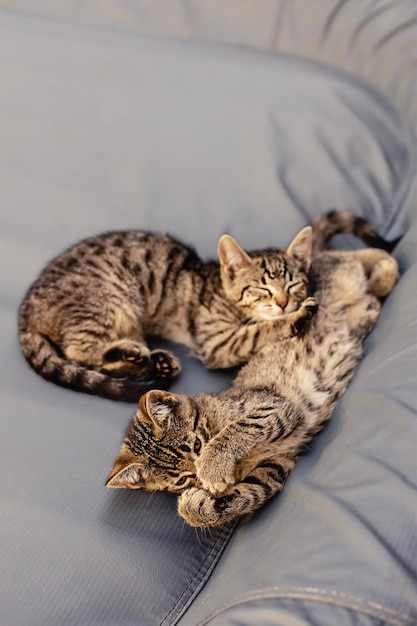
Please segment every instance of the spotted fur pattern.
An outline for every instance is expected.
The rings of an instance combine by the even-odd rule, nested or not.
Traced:
[[[142,398],[107,482],[109,487],[141,488],[149,490],[167,490],[178,494],[178,512],[190,525],[203,527],[219,525],[256,510],[283,487],[286,479],[303,447],[324,425],[330,417],[338,399],[345,390],[361,357],[363,340],[372,329],[380,311],[381,299],[391,291],[398,278],[397,262],[385,251],[366,248],[356,252],[326,252],[313,261],[310,278],[315,298],[321,303],[306,333],[277,343],[271,341],[256,353],[240,371],[229,389],[215,396],[201,395],[195,398],[157,390],[151,391]]]

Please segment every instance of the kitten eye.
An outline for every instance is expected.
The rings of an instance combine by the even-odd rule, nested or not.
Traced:
[[[202,444],[200,439],[197,437],[194,443],[194,449],[193,447],[194,452],[198,454],[201,449]]]
[[[186,474],[178,478],[175,485],[177,487],[182,487],[186,485],[191,479],[195,479],[195,475],[191,474]]]
[[[259,298],[270,297],[271,293],[269,289],[267,288],[252,287],[248,292],[248,295],[253,298]]]
[[[263,288],[263,287],[248,285],[243,289],[239,302],[240,300],[244,304],[250,303],[253,301],[257,301],[263,298],[267,297],[271,297],[271,293],[268,287]]]
[[[293,291],[300,287],[303,284],[299,281],[293,283],[292,284],[287,286],[287,290],[288,294],[294,293],[293,292]]]

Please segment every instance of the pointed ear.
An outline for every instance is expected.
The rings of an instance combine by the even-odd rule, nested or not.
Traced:
[[[309,268],[311,261],[312,239],[312,226],[306,226],[298,233],[286,249],[286,253],[294,258],[297,263],[306,270]]]
[[[143,467],[140,457],[135,456],[124,443],[121,448],[120,452],[113,465],[113,467],[105,483],[107,487],[116,488],[140,488],[142,484],[141,475],[141,470]]]
[[[222,269],[230,280],[234,279],[237,271],[242,268],[251,265],[251,260],[247,253],[242,249],[234,238],[229,235],[225,234],[221,236],[221,237],[218,243],[218,255],[220,263]]]
[[[169,426],[173,408],[177,403],[174,394],[160,390],[151,390],[141,397],[139,404],[139,410],[140,418],[149,423],[153,428],[156,438],[160,439]]]

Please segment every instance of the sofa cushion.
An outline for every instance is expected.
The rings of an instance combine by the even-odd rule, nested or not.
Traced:
[[[203,533],[187,527],[176,514],[175,499],[170,494],[108,491],[103,484],[135,407],[64,391],[32,374],[20,354],[16,333],[16,311],[27,287],[50,258],[76,240],[109,229],[140,228],[166,231],[194,245],[203,256],[214,256],[218,236],[229,231],[247,248],[285,244],[310,217],[331,207],[350,208],[369,219],[390,237],[402,233],[407,223],[408,199],[414,168],[412,145],[403,122],[382,96],[348,76],[299,59],[265,55],[242,50],[155,39],[0,11],[1,72],[0,95],[2,143],[0,176],[3,206],[0,231],[2,344],[1,381],[2,402],[1,441],[2,560],[0,622],[9,626],[171,624],[182,618],[194,624],[221,602],[286,576],[288,586],[306,585],[305,560],[320,579],[320,587],[348,594],[357,579],[357,557],[361,557],[372,602],[379,599],[372,587],[375,564],[391,564],[384,572],[386,586],[402,566],[399,559],[385,560],[397,528],[392,517],[384,517],[384,507],[398,506],[401,521],[412,513],[406,496],[410,485],[410,443],[402,429],[410,426],[398,397],[388,384],[393,348],[384,337],[396,327],[394,298],[387,303],[383,320],[368,344],[369,358],[360,370],[349,394],[355,416],[343,420],[348,405],[341,403],[334,423],[298,464],[284,493],[258,515],[241,523],[213,577],[215,602],[208,586],[200,602],[184,613],[209,577],[233,531],[232,526]],[[185,369],[172,390],[194,393],[219,390],[228,384],[231,373],[206,372],[201,364],[178,347]],[[377,486],[373,519],[385,518],[380,537],[359,510],[349,511],[350,493],[355,507],[368,500],[373,484]],[[393,440],[386,481],[389,494],[384,491],[384,449]],[[391,461],[404,449],[403,467],[395,474]],[[396,407],[393,426],[389,418],[390,402]]]

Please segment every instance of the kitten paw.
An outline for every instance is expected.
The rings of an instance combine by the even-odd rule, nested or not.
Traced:
[[[207,514],[204,513],[204,508],[212,508],[214,499],[204,490],[200,488],[193,487],[183,492],[178,498],[178,512],[180,516],[192,526],[201,527],[210,526],[209,520]]]
[[[311,318],[317,311],[318,309],[318,302],[312,297],[307,297],[302,304],[302,308],[304,308],[309,314]]]
[[[179,360],[172,354],[170,352],[162,350],[156,350],[151,353],[151,360],[157,377],[162,378],[170,379],[176,377],[179,373],[181,368]]]
[[[372,269],[369,278],[369,288],[372,293],[380,297],[385,297],[391,292],[399,278],[398,265],[395,259],[387,254],[386,258],[383,258],[376,263]]]
[[[316,300],[312,297],[308,297],[302,303],[300,307],[297,312],[298,314],[298,319],[295,320],[291,326],[292,336],[296,336],[305,331],[307,327],[308,323],[311,319],[316,313],[318,309],[318,304]]]
[[[208,527],[221,525],[231,519],[230,514],[225,510],[229,502],[234,496],[224,496],[218,499],[214,498],[203,489],[192,487],[181,494],[178,499],[178,513],[190,525],[196,527]]]
[[[111,343],[103,355],[103,360],[101,370],[115,377],[126,377],[144,381],[151,380],[154,376],[152,369],[150,357],[150,352],[146,345],[142,345],[130,339],[124,339]]]
[[[236,482],[235,471],[235,461],[230,454],[216,449],[208,444],[203,450],[200,456],[195,462],[197,478],[205,490],[211,494],[216,496],[224,492]]]
[[[127,339],[118,341],[111,345],[104,355],[104,361],[108,363],[124,362],[140,366],[149,363],[150,353],[149,349],[145,346],[137,344],[133,341]]]

